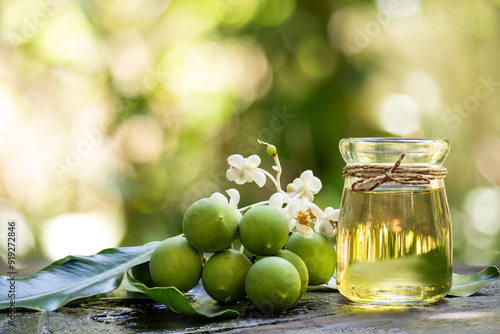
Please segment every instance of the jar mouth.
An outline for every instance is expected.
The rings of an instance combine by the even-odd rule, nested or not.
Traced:
[[[442,165],[448,154],[450,149],[450,143],[446,140],[442,139],[420,138],[384,137],[367,137],[363,138],[346,138],[341,140],[339,144],[340,151],[344,160],[348,164],[394,164],[404,152],[405,156],[402,165],[433,165],[437,166]]]

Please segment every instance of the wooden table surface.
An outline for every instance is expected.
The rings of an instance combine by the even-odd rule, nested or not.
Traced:
[[[338,293],[321,291],[309,292],[294,306],[283,314],[269,316],[265,316],[249,305],[245,316],[236,318],[200,319],[177,314],[169,310],[163,305],[143,300],[125,303],[116,301],[99,301],[64,307],[55,312],[20,312],[14,327],[6,323],[7,314],[0,313],[0,332],[5,333],[166,333],[211,333],[215,332],[234,333],[328,333],[341,332],[356,333],[379,332],[418,333],[424,332],[437,333],[500,333],[500,299],[499,280],[485,287],[477,294],[470,297],[446,297],[436,303],[426,306],[403,307],[366,305],[350,302]],[[477,271],[482,268],[462,266],[460,273],[467,273]]]

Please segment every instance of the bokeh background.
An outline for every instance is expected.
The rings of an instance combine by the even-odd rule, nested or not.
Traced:
[[[445,165],[449,171],[446,183],[454,231],[454,258],[457,263],[481,264],[500,263],[500,65],[500,1],[354,0],[347,1],[245,0],[118,0],[112,1],[20,0],[0,2],[0,203],[1,239],[6,239],[6,221],[14,219],[17,223],[17,262],[29,274],[53,260],[71,254],[92,254],[106,247],[139,245],[180,233],[183,213],[194,200],[234,187],[240,190],[242,206],[266,199],[274,192],[269,182],[262,190],[252,183],[240,186],[225,180],[226,158],[233,153],[261,155],[265,169],[273,164],[264,147],[257,144],[256,138],[276,144],[284,170],[284,185],[309,168],[323,181],[323,189],[315,198],[319,207],[339,206],[343,182],[341,171],[344,164],[337,148],[341,137],[388,136],[448,138],[453,148]],[[0,247],[5,262],[5,242]]]

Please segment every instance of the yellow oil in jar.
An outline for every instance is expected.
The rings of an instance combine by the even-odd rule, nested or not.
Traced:
[[[337,245],[338,258],[337,285],[340,293],[353,301],[376,303],[399,303],[406,304],[434,302],[447,294],[451,288],[452,266],[452,251],[451,228],[446,196],[443,188],[425,190],[421,189],[403,190],[380,190],[364,193],[356,193],[349,189],[344,190]]]

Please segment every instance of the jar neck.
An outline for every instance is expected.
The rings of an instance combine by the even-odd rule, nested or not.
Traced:
[[[378,187],[369,192],[389,191],[387,192],[398,191],[423,191],[435,189],[445,188],[444,179],[436,179],[434,180],[430,180],[429,184],[419,184],[417,185],[401,184],[394,182],[387,182],[378,186]],[[346,177],[344,183],[344,189],[352,189],[353,184],[363,179],[352,177]]]
[[[364,165],[360,164],[354,165],[348,165],[344,167],[343,174],[343,178],[355,178],[360,179],[352,183],[352,190],[356,192],[369,192],[386,183],[388,184],[393,183],[399,185],[416,186],[431,185],[431,181],[444,179],[447,174],[446,168],[439,166],[428,166],[424,165],[418,166],[413,165],[401,166],[402,161],[405,157],[404,152],[399,158],[394,165],[387,166],[383,164],[369,165]]]

